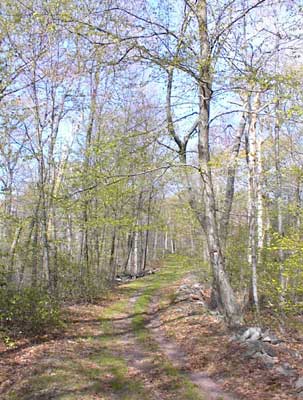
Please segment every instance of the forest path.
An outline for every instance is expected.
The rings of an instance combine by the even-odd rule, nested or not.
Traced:
[[[115,291],[114,296],[108,304],[99,306],[70,307],[71,323],[67,332],[62,337],[24,348],[16,352],[13,359],[7,356],[11,369],[11,375],[5,387],[2,398],[6,400],[46,400],[50,399],[71,400],[113,400],[117,399],[134,400],[207,400],[232,399],[220,391],[215,383],[201,373],[191,374],[185,371],[183,361],[186,356],[177,346],[165,338],[160,326],[159,313],[161,309],[161,298],[158,294],[189,272],[187,265],[180,266],[176,263],[171,262],[156,274],[122,285]]]

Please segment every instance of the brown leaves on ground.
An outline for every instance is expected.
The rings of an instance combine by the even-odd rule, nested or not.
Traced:
[[[69,322],[65,329],[45,335],[28,338],[22,338],[15,341],[12,346],[7,346],[0,342],[0,397],[5,395],[11,388],[15,389],[22,385],[26,384],[27,379],[41,372],[43,368],[48,368],[47,364],[57,365],[61,360],[69,358],[72,360],[75,355],[83,358],[86,354],[94,351],[93,347],[98,345],[89,339],[89,344],[87,339],[100,336],[100,315],[110,300],[98,305],[76,305],[70,306],[65,308],[66,318]],[[112,300],[114,299],[114,294]]]
[[[260,360],[251,358],[245,357],[245,350],[242,344],[231,340],[231,334],[217,315],[213,315],[191,297],[184,301],[172,301],[179,285],[170,288],[170,293],[166,293],[166,304],[161,304],[161,314],[162,328],[167,336],[176,341],[188,356],[185,367],[190,371],[204,371],[227,391],[235,394],[238,398],[253,400],[292,400],[297,399],[297,394],[294,389],[294,382],[298,376],[303,376],[303,367],[301,357],[303,353],[303,337],[290,331],[283,336],[283,342],[273,347],[277,355],[276,360],[276,365],[270,368],[264,365]],[[277,371],[277,366],[286,364],[295,370],[295,376],[284,376]],[[180,284],[190,284],[189,280],[194,279],[191,277],[184,280]],[[204,291],[204,297],[208,295],[207,291]]]
[[[185,367],[189,372],[204,371],[225,390],[236,395],[238,399],[259,400],[295,400],[296,396],[293,383],[297,376],[303,376],[303,369],[301,357],[303,353],[303,336],[294,330],[289,330],[283,336],[284,342],[273,347],[276,353],[277,365],[271,368],[265,366],[260,360],[246,357],[242,343],[231,340],[231,334],[217,315],[213,315],[200,304],[198,296],[190,296],[186,299],[176,301],[175,296],[178,285],[165,289],[159,299],[161,327],[165,334],[177,343],[188,356]],[[116,290],[108,301],[95,305],[75,305],[67,308],[66,313],[69,324],[64,331],[29,339],[20,339],[12,349],[2,345],[0,349],[0,397],[4,399],[11,387],[24,394],[29,389],[30,379],[38,375],[45,376],[44,371],[50,377],[58,371],[53,380],[44,382],[52,394],[60,395],[62,387],[69,390],[73,398],[102,400],[110,398],[114,377],[110,369],[103,368],[94,356],[100,352],[100,339],[103,333],[100,324],[100,316],[109,305],[119,300],[120,293]],[[130,315],[125,315],[118,327],[126,332],[113,343],[120,356],[128,361],[128,369],[125,376],[126,382],[134,382],[133,390],[138,391],[136,380],[140,381],[148,393],[161,393],[157,398],[174,400],[179,377],[167,375],[163,367],[163,356],[159,350],[139,348],[127,334],[130,324]],[[285,376],[277,371],[277,366],[287,364],[296,371],[295,377]],[[66,365],[69,369],[70,387],[65,380]],[[181,283],[191,285],[192,276]],[[203,290],[203,300],[209,295],[209,291]],[[79,376],[86,378],[80,383]],[[56,380],[61,376],[62,382]],[[129,358],[127,352],[133,354]]]

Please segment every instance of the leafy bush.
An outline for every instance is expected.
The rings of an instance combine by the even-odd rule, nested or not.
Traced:
[[[265,256],[264,271],[260,275],[259,284],[260,290],[265,295],[269,308],[276,313],[284,315],[293,315],[302,314],[303,310],[303,289],[301,283],[303,279],[303,266],[302,268],[303,255],[302,240],[300,235],[294,231],[290,231],[289,233],[282,236],[275,232],[272,235],[271,241],[264,251]],[[282,249],[283,258],[281,262],[279,252]]]
[[[42,288],[26,288],[19,291],[13,291],[12,289],[4,288],[0,288],[0,325],[3,330],[7,330],[16,334],[36,334],[43,333],[51,328],[58,327],[61,325],[59,304]]]

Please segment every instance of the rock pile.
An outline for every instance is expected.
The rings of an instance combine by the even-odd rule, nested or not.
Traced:
[[[273,332],[268,329],[263,329],[254,325],[253,327],[243,327],[231,336],[231,340],[239,343],[242,350],[242,357],[256,360],[268,369],[268,373],[273,374],[275,378],[284,382],[287,381],[289,386],[296,399],[303,399],[303,377],[300,377],[298,370],[285,361],[281,356],[287,347],[285,341],[276,336]],[[174,302],[194,302],[194,304],[201,304],[210,313],[220,319],[221,315],[216,311],[209,311],[208,302],[207,290],[203,284],[191,281],[189,279],[176,289]],[[295,358],[299,359],[303,359],[303,357],[295,352]]]
[[[238,331],[236,335],[234,335],[234,339],[242,342],[246,342],[246,341],[250,342],[259,341],[272,344],[275,345],[281,343],[281,341],[276,335],[272,333],[267,329],[264,331],[259,327],[250,327],[248,328],[242,328],[242,329]]]
[[[244,357],[251,358],[257,358],[261,360],[265,365],[271,367],[278,362],[276,352],[272,346],[272,345],[276,345],[281,342],[275,335],[268,330],[264,331],[259,327],[251,327],[249,328],[243,328],[232,337],[232,340],[240,341],[245,349],[244,352]]]
[[[297,399],[303,399],[303,377],[298,377],[296,369],[292,368],[290,364],[286,363],[279,363],[279,360],[277,356],[277,351],[274,347],[283,342],[274,334],[268,330],[262,331],[261,327],[252,327],[248,328],[244,328],[231,338],[240,342],[244,348],[244,357],[258,359],[266,366],[273,369],[273,372],[279,376],[291,379],[294,390],[297,394]]]
[[[190,284],[182,284],[178,289],[176,293],[175,300],[175,302],[188,301],[195,301],[199,304],[206,306],[205,299],[203,292],[204,286],[200,283],[194,283]]]

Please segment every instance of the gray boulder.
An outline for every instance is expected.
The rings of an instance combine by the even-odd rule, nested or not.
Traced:
[[[282,340],[278,339],[276,335],[272,333],[268,330],[266,330],[262,335],[261,339],[263,342],[267,342],[275,345],[280,343],[281,341]]]
[[[296,371],[287,363],[285,363],[279,366],[275,369],[278,374],[282,376],[288,377],[292,377],[296,376]]]
[[[261,328],[257,327],[250,327],[241,335],[240,340],[245,341],[251,341],[253,342],[258,340],[261,339],[262,335],[262,331]]]
[[[295,387],[297,391],[303,392],[303,377],[299,377],[296,381],[295,383]]]

